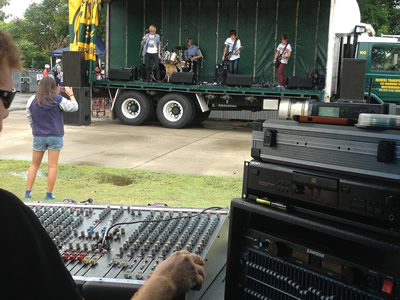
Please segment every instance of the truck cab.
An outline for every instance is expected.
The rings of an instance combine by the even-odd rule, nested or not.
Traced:
[[[367,63],[365,89],[365,95],[367,96],[371,88],[371,101],[377,103],[390,102],[400,104],[400,41],[395,37],[373,37],[361,36],[358,42],[356,56],[359,59],[366,59]]]

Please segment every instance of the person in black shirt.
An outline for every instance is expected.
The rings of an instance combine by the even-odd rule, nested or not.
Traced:
[[[69,272],[65,267],[57,248],[32,210],[13,194],[0,188],[0,202],[2,206],[0,210],[0,228],[2,229],[0,251],[0,266],[3,273],[1,284],[3,288],[2,293],[4,299],[77,300],[83,299],[78,288]],[[178,251],[172,255],[158,266],[150,278],[135,294],[132,299],[136,300],[155,299],[169,300],[192,288],[200,288],[204,280],[203,260],[200,256],[184,251]],[[7,118],[9,108],[15,95],[15,90],[13,90],[12,71],[21,69],[20,58],[20,52],[8,34],[0,30],[0,68],[2,72],[0,76],[0,131],[1,133],[3,119]]]

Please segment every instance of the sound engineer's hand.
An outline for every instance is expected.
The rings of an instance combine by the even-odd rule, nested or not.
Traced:
[[[144,284],[134,296],[131,300],[154,299],[172,299],[177,296],[181,295],[190,289],[200,290],[205,278],[205,273],[203,268],[204,260],[198,255],[185,251],[177,251],[171,255],[168,259],[162,262],[155,270],[148,281]]]

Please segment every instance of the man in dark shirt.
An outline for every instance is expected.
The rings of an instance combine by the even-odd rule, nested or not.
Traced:
[[[0,229],[1,227],[0,267],[3,273],[1,285],[3,287],[2,294],[2,299],[39,299],[43,300],[52,299],[79,300],[83,299],[72,277],[66,268],[56,247],[39,221],[33,211],[14,195],[0,188]],[[156,299],[169,300],[192,288],[200,288],[204,280],[203,259],[199,256],[183,251],[178,251],[172,255],[158,266],[152,276],[134,296],[133,300]],[[0,30],[0,68],[2,72],[0,76],[0,132],[2,128],[2,122],[8,115],[8,110],[15,95],[12,79],[12,71],[21,69],[20,60],[20,51],[8,35]]]

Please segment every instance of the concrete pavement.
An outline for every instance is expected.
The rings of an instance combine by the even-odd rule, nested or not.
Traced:
[[[243,171],[243,162],[250,159],[251,141],[251,129],[244,123],[238,123],[222,121],[206,121],[202,127],[182,129],[166,129],[156,123],[144,126],[131,126],[125,125],[116,120],[112,121],[107,118],[101,117],[92,119],[92,124],[87,126],[65,126],[64,148],[60,156],[60,163],[136,169],[189,174],[242,177]],[[25,117],[24,104],[29,97],[20,98],[13,104],[9,117],[3,121],[3,131],[0,135],[0,159],[31,160],[32,150],[32,137],[31,130]]]

